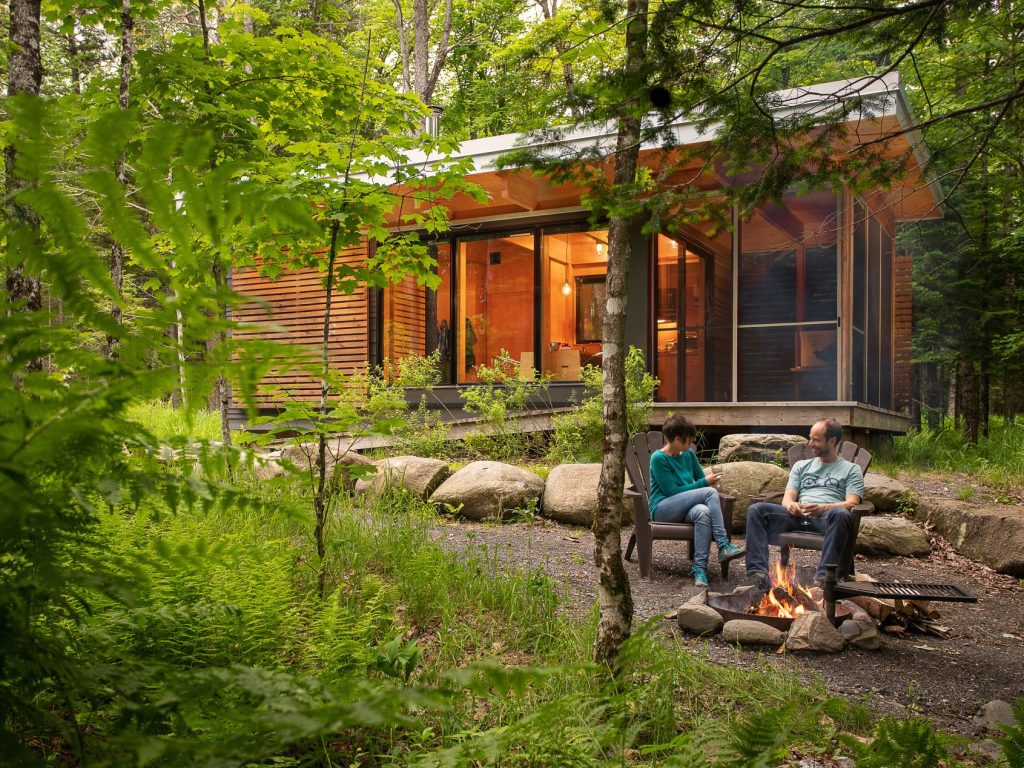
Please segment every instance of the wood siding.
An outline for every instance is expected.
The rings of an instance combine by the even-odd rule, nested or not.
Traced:
[[[260,275],[258,268],[233,271],[233,288],[237,293],[260,299],[237,309],[232,316],[238,326],[233,332],[234,339],[243,342],[247,340],[275,341],[296,345],[295,349],[283,350],[280,357],[312,363],[313,368],[281,367],[262,379],[260,389],[277,388],[280,392],[261,392],[257,398],[260,406],[271,407],[280,404],[289,397],[300,401],[319,402],[321,385],[317,374],[326,302],[323,274],[313,269],[287,271],[272,281]],[[361,287],[349,295],[336,290],[332,298],[329,355],[330,366],[341,373],[351,374],[363,368],[368,360],[368,289]],[[339,263],[354,266],[364,263],[367,257],[366,243],[339,253]]]
[[[912,346],[912,257],[904,255],[896,255],[894,263],[894,316],[893,343],[895,363],[894,368],[894,408],[899,409],[910,409],[912,393],[912,374],[911,370]]]
[[[408,277],[399,283],[387,287],[383,292],[384,320],[384,359],[394,362],[410,355],[424,356],[426,352],[425,288],[417,284],[414,278]]]

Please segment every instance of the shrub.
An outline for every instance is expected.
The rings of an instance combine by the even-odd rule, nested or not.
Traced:
[[[552,460],[563,462],[599,462],[602,457],[604,419],[602,394],[603,376],[600,368],[593,366],[584,366],[583,373],[586,394],[580,405],[570,413],[558,415],[553,419],[554,433],[549,456]],[[650,423],[653,397],[659,381],[647,372],[646,360],[641,350],[631,346],[625,358],[626,386],[627,431],[630,436],[647,429]]]
[[[406,454],[442,458],[447,455],[447,428],[438,412],[428,407],[429,392],[441,381],[439,351],[426,356],[410,355],[393,362],[386,360],[382,366],[373,371],[364,372],[366,399],[355,404],[365,415],[366,420],[379,429],[388,433],[392,440],[390,454]],[[412,388],[423,390],[415,410],[410,411],[405,391]]]
[[[460,394],[464,400],[466,412],[479,414],[479,426],[466,434],[464,444],[469,454],[496,460],[505,460],[527,456],[534,444],[536,437],[520,430],[519,419],[526,413],[531,402],[538,397],[550,380],[546,375],[534,375],[530,378],[521,378],[519,363],[503,349],[490,366],[480,365],[477,370],[478,385],[460,389]]]

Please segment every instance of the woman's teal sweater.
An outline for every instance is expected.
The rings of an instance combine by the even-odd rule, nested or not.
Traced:
[[[649,513],[653,515],[654,510],[661,501],[678,493],[708,486],[704,472],[695,453],[691,450],[683,451],[678,457],[672,457],[663,451],[659,450],[652,454],[650,464],[651,489],[649,499]]]

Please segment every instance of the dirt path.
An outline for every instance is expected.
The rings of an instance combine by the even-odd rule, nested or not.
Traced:
[[[937,538],[930,557],[923,559],[898,558],[858,560],[858,570],[879,579],[958,584],[980,598],[977,604],[937,603],[942,623],[952,629],[948,639],[917,634],[885,635],[881,651],[844,650],[841,654],[777,654],[770,651],[740,650],[717,639],[700,640],[681,634],[673,622],[664,621],[664,631],[693,652],[707,655],[714,663],[742,667],[769,666],[793,672],[809,682],[822,681],[830,693],[861,700],[880,714],[904,715],[912,711],[928,715],[945,727],[968,735],[974,731],[972,718],[983,704],[995,698],[1011,701],[1024,695],[1024,590],[1015,578],[1003,576],[956,554],[945,542]],[[567,589],[567,609],[583,617],[596,600],[596,577],[592,567],[593,538],[589,530],[545,522],[502,524],[449,523],[436,529],[439,540],[454,549],[485,544],[508,564],[540,569]],[[627,564],[638,622],[669,613],[696,593],[681,543],[655,542],[652,578],[641,581],[636,560]],[[715,563],[711,568],[711,590],[730,591],[745,576],[741,559],[733,563],[728,584],[721,583]],[[797,564],[814,564],[818,553],[794,550]],[[630,528],[623,529],[623,547],[628,540]]]

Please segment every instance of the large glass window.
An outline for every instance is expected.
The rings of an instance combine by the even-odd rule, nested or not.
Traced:
[[[578,227],[546,228],[542,233],[541,371],[550,376],[553,381],[576,381],[580,379],[582,366],[589,364],[600,365],[600,359],[606,296],[605,285],[608,258],[606,230],[581,231]],[[524,373],[536,366],[531,353],[524,362]]]
[[[425,294],[427,331],[426,346],[426,353],[437,351],[442,384],[452,384],[452,349],[455,336],[452,326],[451,314],[452,286],[452,260],[450,243],[445,242],[432,245],[432,251],[437,263],[437,274],[440,279],[440,283],[436,290],[427,289]]]
[[[458,245],[456,304],[457,310],[455,343],[456,383],[469,383],[477,381],[477,368],[482,364],[489,365],[502,354],[510,360],[532,365],[532,359],[523,355],[533,355],[534,345],[535,238],[532,232],[505,235],[490,235],[459,240]]]
[[[833,192],[821,191],[809,194],[786,194],[782,204],[770,204],[759,208],[741,228],[741,247],[738,261],[739,323],[737,340],[739,401],[811,401],[836,399],[837,386],[838,334],[838,261],[836,219],[837,199]]]

